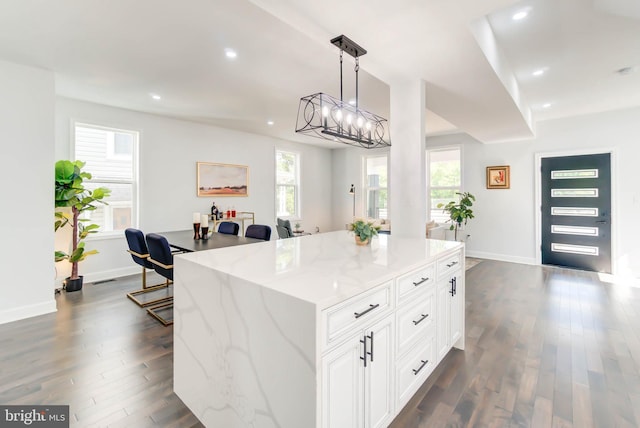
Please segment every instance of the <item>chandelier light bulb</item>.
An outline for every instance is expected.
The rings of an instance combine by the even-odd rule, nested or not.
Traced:
[[[322,109],[322,113],[323,117],[327,117],[329,113],[329,110],[327,106],[324,106]]]
[[[370,122],[366,122],[366,125],[365,126],[367,130],[370,130],[371,128],[371,124]]]
[[[347,123],[350,125],[352,122],[352,117],[350,113],[348,116],[347,114]]]
[[[340,108],[336,113],[336,119],[337,117],[338,121],[341,121],[342,119],[342,111]]]
[[[357,126],[360,128],[362,128],[364,121],[362,117],[358,117],[357,122]]]

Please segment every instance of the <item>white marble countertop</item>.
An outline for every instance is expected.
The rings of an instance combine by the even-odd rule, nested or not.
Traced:
[[[250,281],[316,305],[318,309],[326,308],[365,291],[401,273],[410,271],[443,254],[461,248],[462,244],[457,242],[438,240],[399,238],[389,235],[380,235],[374,238],[369,246],[356,246],[353,234],[346,231],[331,232],[204,251],[195,252],[176,256],[226,274]]]

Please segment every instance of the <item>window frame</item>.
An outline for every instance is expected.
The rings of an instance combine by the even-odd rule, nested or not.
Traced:
[[[275,208],[274,210],[277,218],[299,221],[301,220],[301,197],[302,193],[301,186],[301,171],[302,157],[300,152],[293,150],[283,149],[275,147],[274,156],[274,202]],[[279,152],[295,156],[295,184],[282,184],[278,182],[278,164],[277,160]],[[279,189],[282,187],[293,187],[294,191],[294,213],[287,215],[278,215],[279,201]]]
[[[435,189],[450,190],[454,190],[461,193],[464,192],[464,173],[463,152],[463,148],[461,144],[456,144],[452,145],[429,147],[426,150],[426,172],[427,194],[426,203],[427,221],[429,222],[434,220],[431,214],[433,210],[438,209],[435,207],[431,207],[431,191]],[[460,182],[459,186],[432,186],[430,178],[431,174],[431,153],[441,151],[450,151],[455,149],[459,152],[460,174],[459,178]]]
[[[127,129],[119,126],[103,125],[94,124],[89,121],[72,119],[70,127],[70,137],[71,141],[70,148],[72,161],[78,160],[76,152],[77,128],[82,127],[113,132],[128,133],[133,135],[131,165],[132,163],[132,171],[131,180],[113,179],[86,180],[86,182],[101,185],[108,188],[110,184],[130,184],[132,193],[131,202],[131,228],[139,228],[139,188],[140,184],[139,175],[139,149],[142,132],[137,129]],[[124,230],[101,231],[103,224],[97,232],[89,235],[86,239],[91,240],[109,239],[118,238],[124,236]],[[104,205],[104,220],[105,224],[113,219],[113,207],[119,208],[123,206],[120,202],[109,202],[107,198],[106,201],[110,205]],[[113,153],[114,142],[107,141],[105,161],[116,161],[122,159],[122,155],[117,155]]]

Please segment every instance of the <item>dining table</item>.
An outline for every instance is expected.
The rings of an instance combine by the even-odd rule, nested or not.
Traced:
[[[209,235],[208,239],[193,239],[194,234],[193,230],[182,230],[180,231],[161,232],[159,234],[165,237],[172,248],[187,252],[193,252],[228,247],[254,243],[265,242],[259,239],[244,237],[221,233],[214,232]]]

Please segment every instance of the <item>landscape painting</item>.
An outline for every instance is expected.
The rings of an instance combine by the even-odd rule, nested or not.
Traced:
[[[200,197],[217,196],[248,196],[248,166],[203,162],[197,162],[197,194]]]

